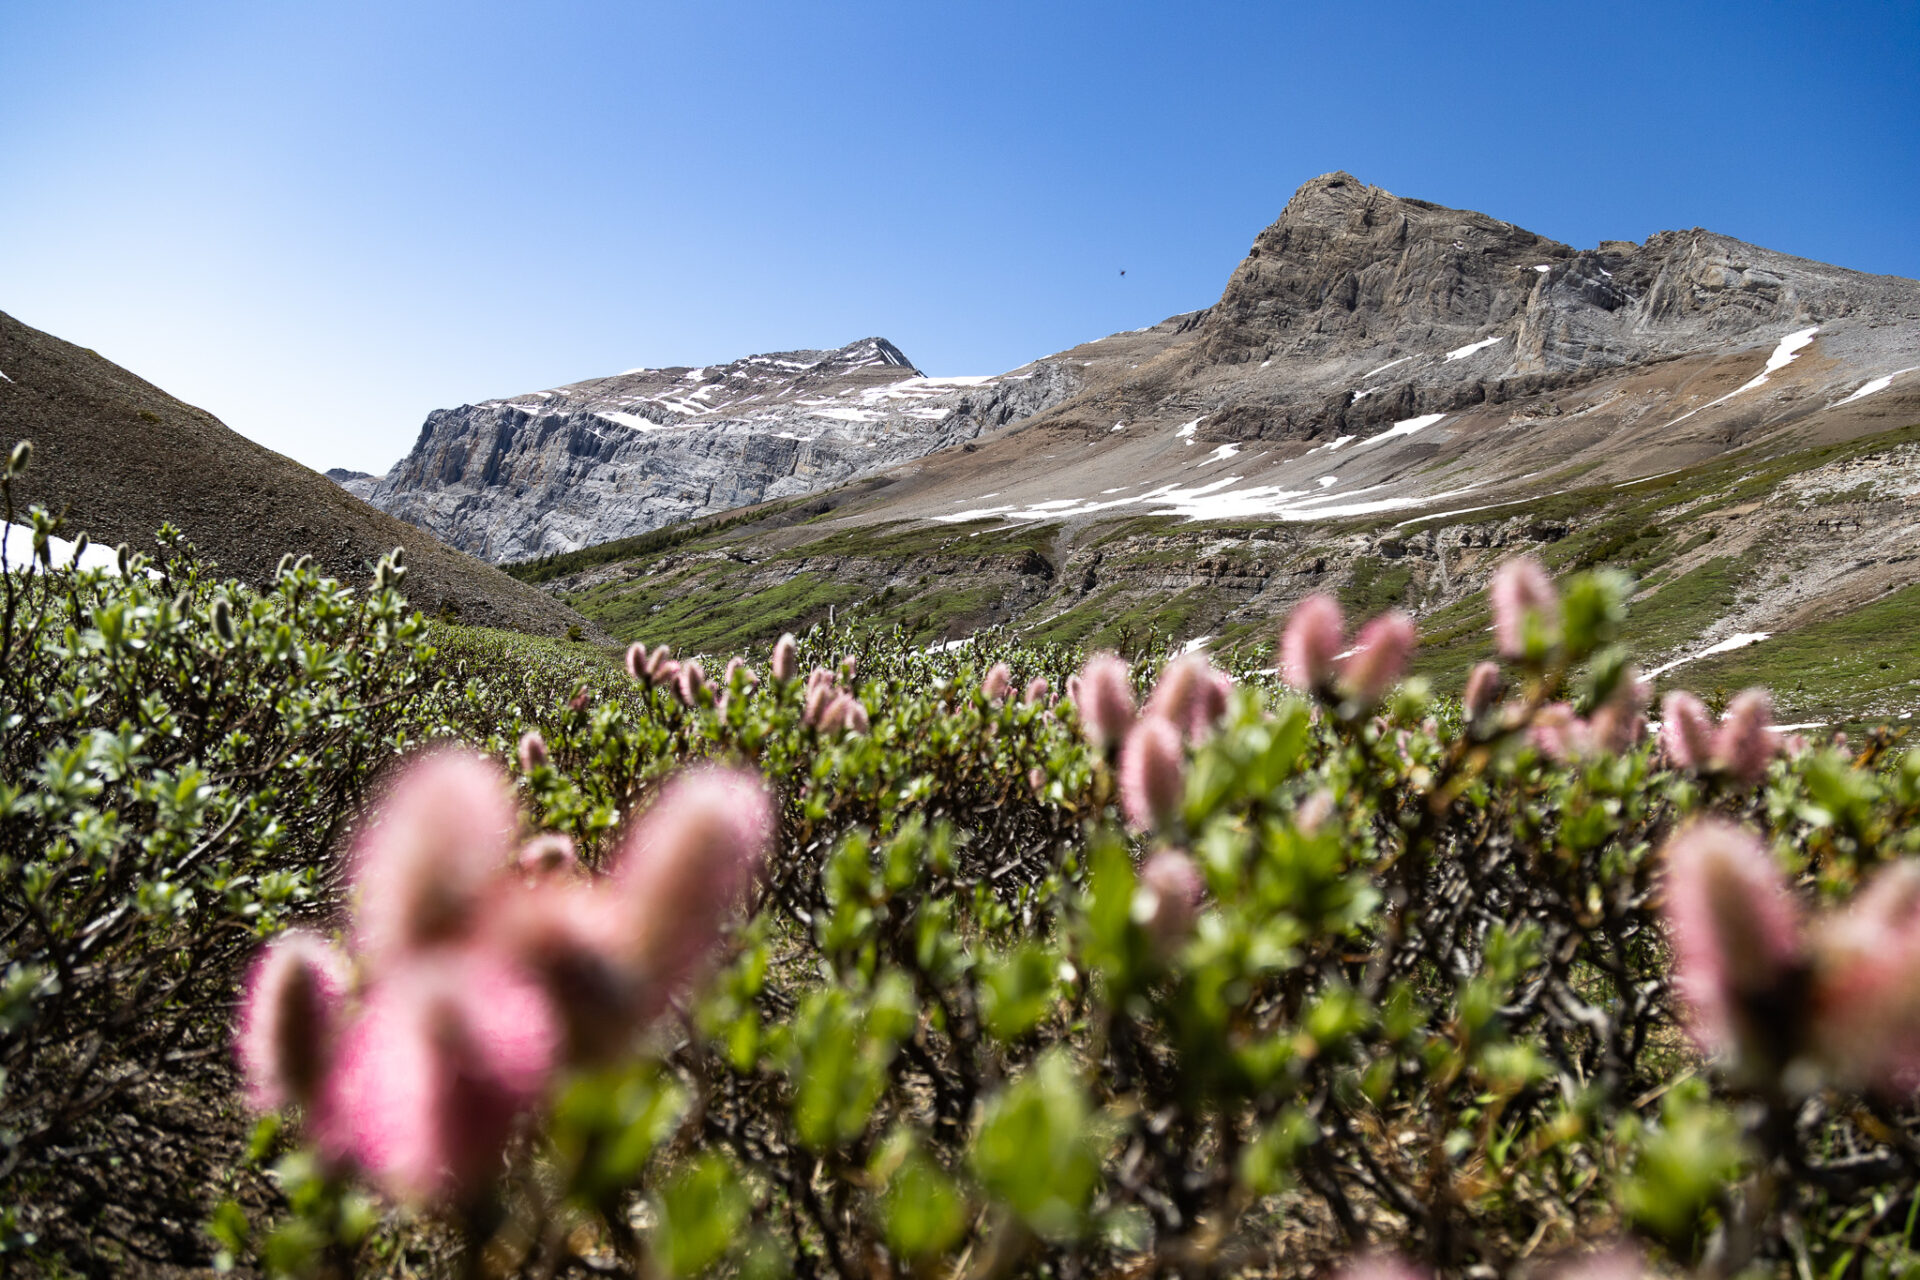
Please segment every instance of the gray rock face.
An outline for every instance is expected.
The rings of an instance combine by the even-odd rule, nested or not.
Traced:
[[[1032,415],[1072,395],[1078,383],[1074,364],[1046,360],[994,378],[927,379],[890,341],[871,337],[836,350],[770,353],[705,368],[644,369],[510,398],[431,413],[411,453],[376,483],[349,479],[373,504],[483,559],[500,563],[579,548],[738,506],[812,492],[865,472],[966,442],[983,431]]]
[[[1412,417],[1574,385],[1609,371],[1683,355],[1723,351],[1851,317],[1881,321],[1920,320],[1920,283],[1799,260],[1701,229],[1658,233],[1641,244],[1612,240],[1582,251],[1478,213],[1402,198],[1339,172],[1303,184],[1276,222],[1262,232],[1202,321],[1184,376],[1193,385],[1215,384],[1203,437],[1221,440],[1363,438]]]

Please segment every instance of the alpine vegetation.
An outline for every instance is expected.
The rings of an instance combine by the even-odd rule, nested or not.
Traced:
[[[1324,595],[1267,624],[1273,668],[1164,649],[1137,659],[985,634],[931,652],[888,630],[816,629],[752,653],[595,650],[426,622],[404,605],[405,560],[384,558],[359,589],[289,561],[265,590],[216,576],[169,530],[152,553],[128,550],[117,565],[5,572],[1,732],[0,1249],[32,1271],[224,1266],[295,1275],[1226,1275],[1891,1274],[1913,1268],[1912,1209],[1920,1183],[1920,758],[1880,731],[1851,746],[1786,738],[1757,690],[1713,715],[1691,695],[1668,695],[1657,727],[1621,635],[1632,587],[1622,574],[1507,562],[1492,586],[1494,660],[1474,666],[1457,701],[1415,676],[1421,638],[1401,613],[1354,620]],[[37,547],[60,525],[29,512]]]

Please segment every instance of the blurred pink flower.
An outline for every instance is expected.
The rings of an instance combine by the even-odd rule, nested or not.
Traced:
[[[1171,722],[1158,715],[1144,715],[1128,734],[1120,757],[1119,776],[1123,811],[1130,826],[1137,831],[1157,830],[1168,831],[1176,826],[1184,794],[1184,762],[1181,735]]]
[[[784,633],[773,647],[769,670],[776,681],[784,683],[794,678],[798,671],[797,641],[791,633]]]
[[[990,702],[997,703],[1004,701],[1012,692],[1013,682],[1010,668],[1003,662],[994,664],[983,679],[981,685],[981,692]]]
[[[1050,690],[1049,682],[1043,677],[1035,677],[1027,685],[1023,695],[1023,702],[1027,705],[1041,705],[1046,703]]]
[[[356,900],[355,947],[361,955],[378,967],[398,955],[461,938],[472,924],[474,910],[490,879],[511,861],[519,818],[506,775],[489,761],[466,752],[442,751],[419,755],[399,772],[371,823],[361,835],[349,860]]]
[[[1079,684],[1075,692],[1075,703],[1083,729],[1090,743],[1099,749],[1110,750],[1119,745],[1133,724],[1136,715],[1132,697],[1130,668],[1124,660],[1110,653],[1097,653],[1087,659],[1078,677]]]
[[[1397,1255],[1388,1253],[1370,1253],[1351,1260],[1337,1273],[1335,1280],[1433,1280],[1428,1274]]]
[[[1296,828],[1304,835],[1312,836],[1334,813],[1334,797],[1329,789],[1322,787],[1308,795],[1295,810],[1294,821]]]
[[[1504,675],[1498,664],[1490,661],[1483,661],[1472,668],[1468,678],[1462,700],[1464,714],[1469,721],[1477,720],[1491,710],[1499,696]]]
[[[1791,1052],[1796,1011],[1781,1006],[1806,965],[1799,909],[1778,866],[1758,839],[1744,829],[1717,819],[1698,819],[1684,827],[1666,843],[1665,909],[1675,954],[1675,985],[1690,1011],[1693,1035],[1709,1051],[1738,1050],[1743,1058],[1779,1067]]]
[[[1812,1036],[1816,1049],[1835,1074],[1852,1083],[1910,1094],[1920,1082],[1920,861],[1907,860],[1882,868],[1845,909],[1820,921],[1813,930]]]
[[[1558,597],[1550,579],[1538,561],[1527,555],[1506,562],[1495,573],[1489,590],[1497,649],[1505,658],[1525,657],[1531,619],[1538,619],[1534,626],[1549,630],[1557,626]]]
[[[1197,652],[1176,658],[1164,667],[1143,710],[1143,715],[1163,718],[1180,730],[1190,742],[1205,738],[1225,711],[1232,684],[1231,679],[1213,668],[1205,655]]]
[[[346,1028],[314,1113],[314,1133],[323,1150],[360,1168],[394,1198],[420,1204],[471,1193],[496,1175],[515,1118],[541,1097],[562,1047],[560,1025],[543,991],[523,973],[486,950],[448,951],[433,959],[412,963],[375,982],[365,995],[359,1012]]]
[[[1324,692],[1330,688],[1335,675],[1335,661],[1345,647],[1345,622],[1339,605],[1331,596],[1317,593],[1307,597],[1295,606],[1282,633],[1281,644],[1281,674],[1286,683],[1297,689],[1308,692]]]
[[[625,668],[629,677],[637,681],[651,679],[647,650],[643,643],[636,642],[629,645],[625,654]]]
[[[1639,743],[1645,732],[1645,722],[1642,713],[1647,698],[1647,688],[1630,664],[1621,672],[1617,682],[1605,702],[1595,708],[1588,721],[1591,732],[1591,744],[1594,750],[1616,754],[1626,753]]]
[[[559,832],[543,832],[532,837],[522,845],[514,860],[521,873],[531,877],[540,878],[571,874],[581,870],[572,839]]]
[[[349,960],[323,936],[304,930],[291,930],[276,937],[256,956],[244,985],[236,1047],[250,1105],[257,1111],[274,1111],[292,1103],[309,1104],[321,1083],[329,1060],[331,1043],[350,982]]]
[[[1668,757],[1675,767],[1692,773],[1706,769],[1711,756],[1714,726],[1709,712],[1700,699],[1688,692],[1676,690],[1665,695],[1662,702],[1661,743]]]
[[[726,662],[720,683],[723,688],[730,690],[734,687],[736,676],[740,678],[744,687],[751,687],[758,684],[758,680],[753,670],[743,658],[735,655]]]
[[[1747,785],[1754,785],[1764,780],[1768,765],[1780,749],[1779,736],[1771,732],[1772,710],[1770,697],[1764,689],[1744,690],[1730,702],[1713,739],[1712,759],[1714,766]]]
[[[770,847],[775,830],[774,804],[759,776],[743,770],[710,766],[688,771],[669,782],[651,808],[628,834],[614,863],[612,889],[621,902],[627,931],[620,945],[663,1003],[668,993],[684,984],[717,942],[726,914],[741,900]]]
[[[1405,672],[1417,643],[1417,630],[1412,620],[1396,609],[1372,619],[1360,630],[1353,652],[1340,662],[1338,684],[1343,693],[1362,705],[1371,706],[1378,703]]]
[[[1139,885],[1132,908],[1134,918],[1160,948],[1167,949],[1178,945],[1192,932],[1204,891],[1204,885],[1198,868],[1184,851],[1162,848],[1148,858],[1139,875]]]
[[[543,737],[538,730],[528,730],[518,739],[517,758],[523,772],[530,773],[534,770],[548,763],[548,750]]]
[[[689,708],[698,707],[704,699],[707,689],[704,671],[699,659],[690,659],[681,665],[678,675],[677,693],[680,701]]]

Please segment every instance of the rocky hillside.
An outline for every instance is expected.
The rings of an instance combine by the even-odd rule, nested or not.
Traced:
[[[150,546],[155,530],[170,521],[226,573],[257,584],[267,582],[283,552],[310,553],[331,575],[363,582],[380,556],[399,544],[409,551],[408,593],[418,608],[469,622],[559,637],[576,625],[595,635],[600,630],[558,601],[367,505],[326,478],[245,438],[200,409],[187,405],[93,352],[64,342],[0,313],[0,432],[8,449],[16,439],[31,439],[36,446],[33,463],[16,492],[20,500],[65,512],[72,529],[85,530],[96,543]]]
[[[1064,400],[1082,385],[1078,366],[1044,360],[999,377],[927,378],[889,341],[871,337],[834,351],[792,351],[750,356],[729,364],[698,368],[644,369],[430,414],[411,453],[376,483],[349,477],[343,483],[381,508],[435,533],[452,545],[496,563],[571,550],[725,509],[816,491],[856,475],[960,444]]]
[[[1613,563],[1641,579],[1634,633],[1651,664],[1679,663],[1666,678],[1774,682],[1789,711],[1811,716],[1920,711],[1920,366],[1920,283],[1805,262],[1697,229],[1578,251],[1481,215],[1405,200],[1338,173],[1308,182],[1254,245],[1214,307],[1099,343],[1104,359],[1052,358],[1077,371],[1079,390],[1032,417],[810,499],[804,506],[731,517],[726,527],[665,532],[621,555],[586,553],[543,567],[553,589],[624,637],[721,648],[849,611],[906,627],[931,643],[999,623],[1044,636],[1137,646],[1157,637],[1264,646],[1276,619],[1309,590],[1335,590],[1356,610],[1407,607],[1450,660],[1485,643],[1485,579],[1500,558],[1530,549],[1558,569]]]

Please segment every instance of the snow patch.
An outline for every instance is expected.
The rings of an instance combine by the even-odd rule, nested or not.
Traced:
[[[1437,423],[1446,417],[1446,413],[1434,413],[1396,422],[1389,430],[1362,442],[1362,447],[1379,443],[1398,437],[1409,436]]]
[[[1788,334],[1779,342],[1760,373],[1738,388],[1678,417],[1665,425],[1670,427],[1698,413],[1721,404],[1737,395],[1765,384],[1772,373],[1792,362],[1800,351],[1811,342],[1818,331],[1818,325]]]
[[[1324,475],[1316,478],[1316,483],[1325,488],[1338,483],[1338,477],[1330,475]]]
[[[1369,379],[1391,368],[1412,358],[1412,356],[1396,358],[1361,376],[1361,382]]]
[[[1459,347],[1447,352],[1443,358],[1443,362],[1450,362],[1467,357],[1479,351],[1494,345],[1503,340],[1503,336],[1498,335]]]
[[[74,562],[74,542],[50,534],[48,544],[52,567],[57,570],[77,569],[84,570],[100,569],[118,577],[117,549],[90,542],[76,566]],[[40,566],[34,555],[34,532],[31,526],[8,523],[0,535],[0,545],[4,546],[5,561],[10,571],[38,572]]]
[[[1539,264],[1532,267],[1535,272],[1544,274],[1550,272],[1551,268],[1550,264]]]
[[[665,429],[664,424],[659,424],[640,416],[612,410],[595,411],[594,416],[610,423],[643,432],[655,431]]]
[[[1204,466],[1213,463],[1227,460],[1237,455],[1240,451],[1237,445],[1229,443],[1220,446],[1206,458],[1201,460],[1199,465]]]
[[[1876,378],[1864,384],[1849,396],[1837,402],[1833,407],[1838,407],[1880,392],[1888,388],[1896,377],[1918,370],[1920,366],[1912,366]]]
[[[1118,422],[1109,429],[1110,433],[1115,432],[1119,432],[1125,430],[1126,424],[1123,422]]]
[[[1190,445],[1194,443],[1194,434],[1199,424],[1203,420],[1204,416],[1197,418],[1182,425],[1175,433],[1177,438],[1184,440]]]
[[[1733,651],[1768,639],[1772,633],[1756,632],[1752,633],[1737,633],[1696,653],[1673,661],[1646,673],[1646,678],[1653,678],[1682,665],[1721,653]]]

